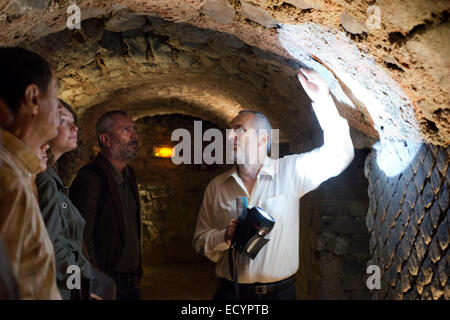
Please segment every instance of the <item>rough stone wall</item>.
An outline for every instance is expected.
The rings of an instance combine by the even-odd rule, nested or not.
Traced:
[[[297,284],[300,299],[369,299],[370,295],[365,283],[366,272],[366,263],[370,258],[368,245],[369,235],[364,223],[369,200],[366,192],[368,183],[363,174],[364,160],[367,154],[367,149],[355,151],[355,158],[348,168],[338,176],[323,183],[319,188],[308,194],[300,200],[300,265]]]
[[[251,47],[232,35],[194,27],[188,24],[174,24],[157,18],[141,16],[144,24],[138,28],[120,31],[104,25],[103,20],[95,19],[84,21],[82,31],[65,30],[46,36],[31,44],[23,45],[48,59],[60,78],[61,88],[60,97],[75,107],[82,121],[84,133],[88,136],[93,133],[96,119],[103,113],[112,109],[128,110],[132,116],[140,117],[166,113],[181,113],[201,117],[222,125],[228,123],[240,110],[250,108],[266,113],[277,128],[281,128],[280,134],[285,140],[294,133],[298,134],[309,129],[312,112],[304,111],[302,119],[298,117],[298,110],[303,109],[305,100],[309,103],[296,77],[293,62],[283,57]],[[352,120],[355,127],[362,122],[361,117],[355,114]],[[292,123],[293,118],[303,124],[300,129]],[[351,113],[352,108],[342,106]],[[366,123],[367,130],[374,130]]]
[[[370,250],[372,258],[369,264],[378,265],[381,270],[381,289],[372,291],[372,297],[376,299],[450,299],[449,265],[450,259],[448,252],[450,219],[449,210],[449,196],[450,170],[448,163],[450,148],[446,148],[423,144],[410,163],[404,163],[405,168],[401,174],[393,176],[387,176],[378,164],[378,150],[373,150],[366,159],[365,173],[369,183],[368,192],[370,199],[366,222],[370,235]],[[399,161],[400,149],[399,153],[391,153],[391,162]]]
[[[189,24],[193,26],[235,36],[248,45],[260,48],[262,53],[269,52],[288,57],[287,47],[280,43],[282,34],[290,26],[298,27],[305,32],[294,32],[295,40],[304,52],[305,59],[312,59],[333,72],[337,80],[356,94],[361,91],[359,87],[351,85],[352,79],[355,75],[366,89],[379,99],[381,106],[388,106],[380,120],[385,123],[375,123],[377,130],[391,120],[398,126],[408,127],[409,116],[404,115],[413,111],[422,136],[427,142],[447,146],[449,142],[449,75],[448,60],[450,23],[448,21],[450,6],[449,0],[430,1],[426,0],[376,1],[362,0],[346,1],[324,0],[192,0],[188,1],[180,0],[87,0],[78,2],[82,15],[82,31],[59,40],[51,45],[51,55],[57,55],[65,40],[78,42],[77,49],[88,52],[94,43],[87,39],[91,30],[95,38],[100,34],[93,29],[85,30],[84,22],[92,18],[104,22],[107,29],[116,32],[138,29],[146,22],[144,16],[156,17],[183,25]],[[45,36],[66,29],[67,9],[72,0],[42,0],[36,1],[20,0],[0,1],[0,45],[26,45]],[[95,84],[72,91],[70,102],[84,108],[90,107],[93,96],[105,101],[108,97],[103,90],[96,91]],[[131,60],[145,60],[149,58],[139,53],[149,44],[129,32],[123,36],[123,49],[129,52]],[[56,64],[63,68],[89,66],[90,62],[103,57],[87,54],[72,60],[64,60],[65,53],[61,52]],[[57,73],[60,78],[67,78],[61,93],[71,90],[70,85],[86,74],[86,70],[79,73],[67,73],[59,69]],[[167,62],[167,47],[163,46],[160,58]],[[380,107],[370,110],[371,117],[377,118]],[[121,78],[117,70],[111,70],[111,78]],[[367,67],[367,60],[373,61],[378,68]],[[372,100],[362,101],[368,108],[373,105]],[[376,10],[379,14],[379,24],[373,18]],[[350,98],[360,110],[361,104],[357,100]],[[353,49],[361,53],[357,58],[351,53]],[[211,65],[211,60],[209,56],[205,63]],[[190,62],[181,60],[181,65]],[[112,65],[116,62],[107,58]],[[93,69],[100,74],[103,70]],[[81,93],[90,90],[86,96]],[[403,90],[407,97],[399,93]]]
[[[139,138],[139,151],[137,157],[130,164],[135,170],[138,178],[140,194],[143,207],[142,213],[143,227],[143,254],[144,262],[150,264],[161,264],[202,260],[201,256],[197,255],[192,248],[192,239],[198,213],[206,186],[211,179],[228,168],[228,166],[187,164],[177,165],[173,164],[170,158],[157,158],[153,156],[153,146],[175,146],[178,142],[171,142],[171,132],[178,128],[186,128],[191,134],[193,143],[194,131],[194,120],[202,119],[176,114],[141,118],[136,121]],[[203,131],[212,128],[217,128],[216,124],[206,121],[202,121]]]

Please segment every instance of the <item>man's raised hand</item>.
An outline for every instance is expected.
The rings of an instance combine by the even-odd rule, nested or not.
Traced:
[[[319,73],[314,70],[301,68],[298,74],[298,78],[304,89],[312,101],[318,101],[325,98],[329,95],[329,89],[327,84],[323,78],[319,74]]]

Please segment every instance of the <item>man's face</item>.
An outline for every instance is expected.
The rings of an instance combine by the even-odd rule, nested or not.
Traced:
[[[40,152],[39,156],[40,160],[39,167],[39,172],[42,172],[46,170],[47,168],[48,157],[47,152],[49,148],[49,144],[48,143],[44,143],[40,148]]]
[[[59,101],[57,97],[58,87],[59,89],[58,81],[53,72],[52,77],[46,92],[40,94],[39,105],[39,110],[37,127],[36,129],[37,133],[41,135],[43,141],[48,141],[55,137],[56,137],[59,124],[59,113],[58,111]]]
[[[137,128],[135,123],[125,115],[115,115],[113,119],[113,124],[111,128],[111,133],[109,134],[111,146],[111,151],[114,158],[119,159],[123,161],[128,161],[134,158],[138,151],[138,145]]]
[[[252,156],[256,156],[258,152],[258,138],[256,130],[253,125],[254,114],[248,113],[242,113],[233,119],[230,123],[230,129],[231,129],[228,133],[227,138],[228,142],[233,144],[234,156],[234,161],[240,164],[249,163],[249,156],[252,152]]]

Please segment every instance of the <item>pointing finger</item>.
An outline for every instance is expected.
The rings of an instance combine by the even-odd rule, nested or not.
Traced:
[[[308,78],[316,72],[312,69],[300,68],[301,73],[308,79],[310,79]]]
[[[299,79],[304,81],[308,81],[307,80],[305,76],[302,72],[299,72],[298,75]]]

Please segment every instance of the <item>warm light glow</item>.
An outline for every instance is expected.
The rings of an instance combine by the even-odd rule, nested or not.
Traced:
[[[171,158],[173,150],[173,148],[171,147],[154,147],[153,150],[153,154],[155,157],[166,158]]]

